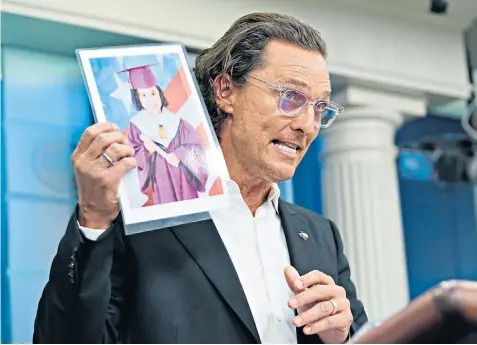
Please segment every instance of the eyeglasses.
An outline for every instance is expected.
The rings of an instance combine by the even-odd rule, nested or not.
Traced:
[[[337,116],[343,112],[344,108],[338,104],[328,100],[318,99],[310,102],[307,96],[302,92],[291,88],[287,88],[283,86],[263,80],[253,76],[247,76],[261,82],[271,88],[278,90],[280,93],[280,97],[278,105],[279,110],[283,115],[291,117],[297,117],[303,112],[308,104],[313,105],[314,109],[315,126],[322,128],[326,128],[330,126]]]

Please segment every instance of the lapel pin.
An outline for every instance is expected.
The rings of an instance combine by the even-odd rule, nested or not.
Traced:
[[[308,239],[308,234],[302,231],[301,231],[297,234],[305,241],[309,240]]]

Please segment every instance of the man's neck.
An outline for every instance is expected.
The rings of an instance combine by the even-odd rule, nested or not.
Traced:
[[[272,183],[269,182],[262,179],[253,178],[244,174],[230,174],[231,179],[236,182],[239,187],[242,196],[245,202],[253,215],[255,215],[256,210],[264,203],[269,194],[271,189]]]
[[[236,155],[231,142],[230,141],[230,136],[225,133],[222,133],[221,147],[223,152],[231,180],[237,183],[239,187],[241,195],[254,217],[256,211],[265,201],[271,189],[272,183],[251,173],[245,168],[246,164],[235,157],[240,157],[240,155]],[[226,127],[222,127],[222,131],[224,131]]]

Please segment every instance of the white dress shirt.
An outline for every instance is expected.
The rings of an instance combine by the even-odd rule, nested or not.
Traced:
[[[248,302],[262,343],[284,343],[288,344],[297,343],[296,329],[291,322],[295,312],[288,307],[288,301],[293,294],[289,289],[284,276],[284,269],[290,262],[285,236],[278,213],[278,203],[280,192],[278,186],[274,184],[266,202],[258,208],[254,218],[242,197],[238,185],[232,181],[227,182],[232,205],[228,208],[216,210],[210,212],[211,217],[220,235],[234,266]],[[89,229],[80,226],[81,231],[90,240],[96,240],[104,230]]]

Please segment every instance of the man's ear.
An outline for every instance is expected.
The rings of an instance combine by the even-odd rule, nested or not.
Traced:
[[[230,76],[227,74],[220,74],[215,78],[214,83],[214,90],[215,94],[216,102],[219,108],[224,112],[228,114],[233,114],[233,103],[234,105],[233,98],[233,92],[234,86]]]

